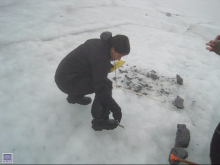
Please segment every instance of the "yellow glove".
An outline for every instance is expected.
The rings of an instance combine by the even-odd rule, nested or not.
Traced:
[[[111,72],[123,65],[125,62],[125,61],[120,60],[116,62],[115,62],[113,66],[110,70],[110,72]]]

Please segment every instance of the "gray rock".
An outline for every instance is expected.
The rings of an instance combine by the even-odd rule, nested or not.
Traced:
[[[142,89],[143,88],[139,85],[138,85],[134,87],[134,91],[136,92],[140,92]]]
[[[182,159],[186,159],[188,156],[188,152],[184,149],[180,147],[174,147],[173,149],[172,147],[170,154],[171,154],[175,154],[173,155],[175,156]],[[169,156],[168,161],[169,161],[171,165],[177,165],[181,162],[177,161],[172,162],[170,158],[170,155]]]
[[[180,97],[178,95],[173,104],[173,105],[180,109],[183,109],[184,107],[183,102],[185,101]]]
[[[129,80],[132,80],[134,78],[127,76],[129,75],[125,74],[125,78]]]
[[[122,73],[128,73],[127,69],[119,69],[119,72]]]
[[[125,85],[130,86],[132,83],[132,81],[129,81],[125,83],[127,84]]]
[[[183,80],[177,73],[176,77],[177,81],[178,84],[183,85]]]
[[[147,77],[151,77],[151,74],[149,73],[147,73]]]
[[[153,74],[151,74],[151,78],[154,80],[159,79],[159,77],[157,75]]]
[[[175,147],[179,147],[186,148],[189,146],[190,138],[190,131],[187,129],[185,124],[177,124],[177,128],[178,128],[177,130],[175,143]]]
[[[149,87],[149,85],[147,84],[139,83],[144,87]]]
[[[169,95],[169,92],[168,92],[163,89],[161,89],[160,93],[162,93],[168,95]]]
[[[171,17],[171,13],[166,13],[166,16]]]

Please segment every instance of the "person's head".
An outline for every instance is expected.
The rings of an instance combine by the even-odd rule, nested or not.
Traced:
[[[111,61],[118,60],[122,59],[120,58],[122,57],[129,54],[130,52],[130,45],[128,37],[124,35],[117,35],[113,37],[112,37],[110,41],[110,47],[111,47],[110,51]]]

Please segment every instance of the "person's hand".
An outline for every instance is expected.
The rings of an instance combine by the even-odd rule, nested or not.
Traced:
[[[117,111],[119,112],[114,112],[113,114],[113,118],[119,122],[120,123],[122,116],[122,115],[121,111]]]
[[[215,40],[212,40],[205,44],[208,46],[210,47],[206,47],[207,50],[212,51],[213,51],[213,50],[216,45],[216,41],[220,40],[220,35],[216,36]]]

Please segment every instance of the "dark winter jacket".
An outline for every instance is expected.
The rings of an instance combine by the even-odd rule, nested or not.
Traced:
[[[95,91],[96,97],[98,97],[101,102],[104,106],[108,107],[110,111],[115,112],[121,111],[121,109],[112,97],[111,93],[107,89],[106,85],[108,80],[107,77],[111,67],[110,58],[111,60],[110,54],[110,50],[109,41],[112,36],[111,32],[105,32],[101,34],[100,39],[92,39],[88,40],[83,44],[79,46],[67,55],[61,62],[58,67],[55,75],[55,79],[62,79],[63,84],[71,84],[74,78],[79,77],[88,76],[92,77]]]
[[[220,122],[216,128],[211,141],[210,148],[210,152],[211,164],[220,164]]]

